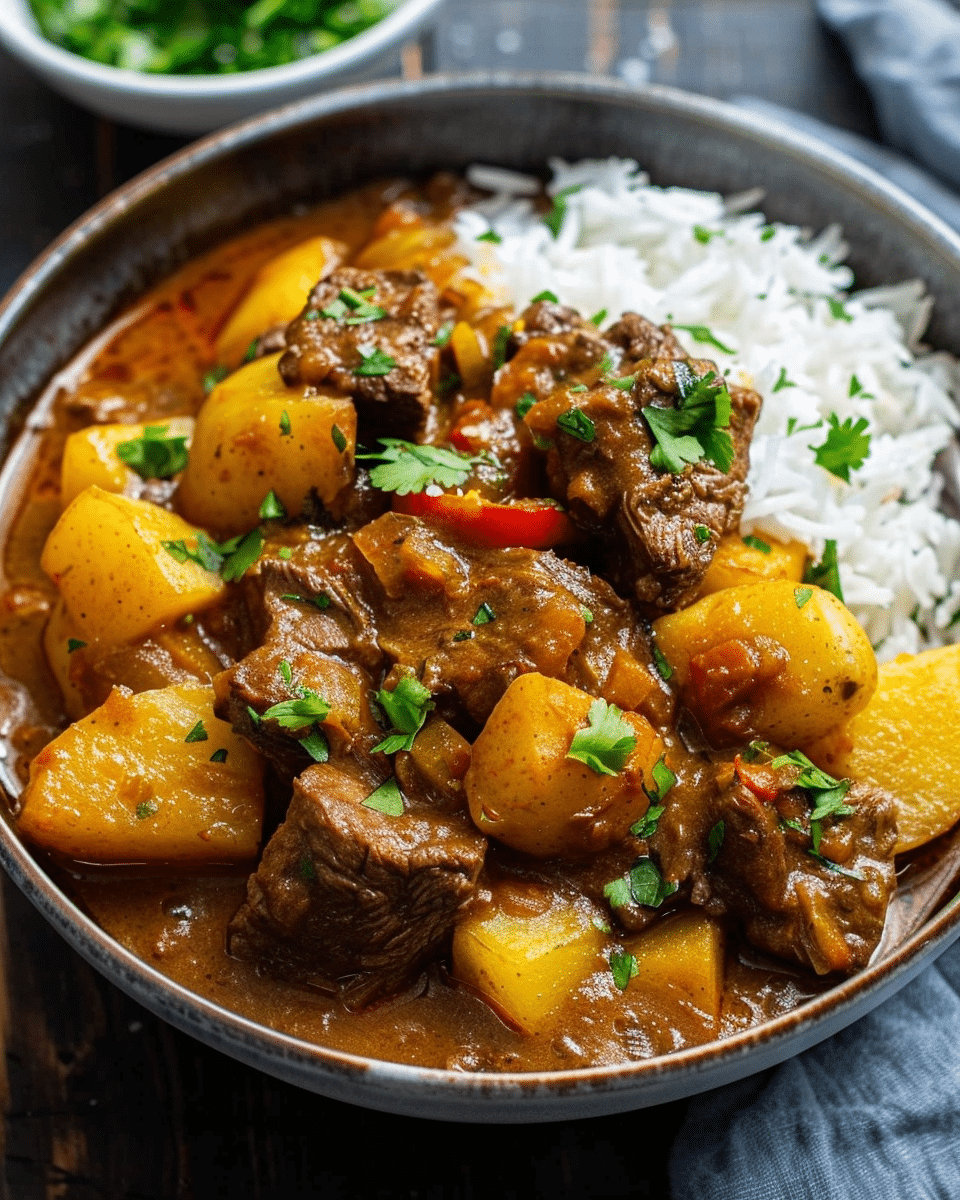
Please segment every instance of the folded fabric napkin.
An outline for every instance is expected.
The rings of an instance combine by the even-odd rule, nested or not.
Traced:
[[[958,1200],[960,1196],[960,946],[955,945],[896,996],[841,1033],[779,1067],[693,1099],[672,1150],[670,1165],[671,1188],[676,1200],[866,1200]],[[809,118],[745,96],[735,102],[828,141],[884,173],[960,230],[960,199],[893,152]],[[905,9],[907,4],[820,0],[823,9]],[[957,153],[960,166],[960,119],[957,115]],[[908,0],[910,6],[925,7],[929,0]],[[960,21],[956,57],[960,66]]]

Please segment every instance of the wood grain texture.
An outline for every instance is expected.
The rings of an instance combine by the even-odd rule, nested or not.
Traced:
[[[4,880],[0,954],[0,1027],[7,1051],[0,1095],[6,1116],[0,1200],[277,1200],[409,1197],[413,1200],[527,1200],[531,1197],[666,1197],[666,1156],[685,1109],[682,1102],[620,1117],[528,1127],[478,1127],[438,1124],[368,1112],[313,1096],[229,1060],[159,1021],[108,983],[70,950],[12,885]],[[875,134],[872,110],[839,45],[818,26],[809,0],[465,0],[450,0],[420,62],[459,71],[473,67],[604,68],[625,78],[668,83],[721,97],[750,92],[869,135]],[[185,143],[99,120],[55,95],[0,51],[0,292],[52,238],[104,193]]]

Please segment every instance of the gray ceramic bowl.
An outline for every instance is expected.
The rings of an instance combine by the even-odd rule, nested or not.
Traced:
[[[930,336],[937,345],[960,350],[960,240],[942,224],[873,173],[817,143],[713,101],[657,87],[640,91],[574,75],[493,75],[374,85],[319,97],[206,139],[131,182],[77,222],[31,267],[0,307],[0,411],[9,419],[112,315],[189,256],[268,216],[332,195],[376,176],[465,167],[474,160],[537,171],[548,157],[634,156],[659,183],[736,192],[758,185],[766,188],[768,217],[815,228],[840,220],[853,244],[851,261],[861,285],[923,277],[938,300]],[[908,932],[866,971],[786,1016],[719,1043],[624,1067],[546,1074],[476,1075],[410,1067],[353,1057],[299,1041],[245,1020],[179,987],[114,943],[56,888],[22,845],[8,819],[0,823],[0,858],[14,880],[81,954],[144,1005],[194,1036],[249,1064],[319,1093],[388,1111],[464,1121],[541,1121],[604,1114],[651,1105],[717,1086],[787,1059],[847,1025],[900,988],[960,935],[960,907],[951,905],[927,916],[922,893],[902,898]],[[0,514],[11,507],[29,448],[29,431],[15,447],[0,482]]]

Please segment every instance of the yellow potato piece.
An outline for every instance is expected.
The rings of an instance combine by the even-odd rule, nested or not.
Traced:
[[[214,716],[212,687],[191,683],[134,695],[116,688],[103,706],[71,726],[39,753],[32,764],[18,819],[22,834],[41,847],[80,861],[101,863],[181,861],[216,863],[251,859],[258,850],[263,816],[262,759],[228,725]],[[185,741],[201,720],[206,740]],[[217,751],[226,751],[225,762],[210,761]]]
[[[809,756],[822,768],[839,777],[850,777],[883,787],[895,799],[898,830],[897,853],[914,848],[945,832],[960,819],[960,745],[957,732],[960,727],[960,646],[953,645],[912,656],[905,654],[879,666],[877,689],[869,704],[848,723],[808,749]]]
[[[248,364],[216,386],[198,413],[189,461],[178,488],[178,504],[187,517],[225,537],[245,531],[258,523],[260,505],[272,489],[291,515],[297,515],[312,488],[326,505],[353,479],[357,413],[350,398],[337,394],[316,394],[316,389],[287,388],[277,370],[278,354]]]
[[[137,495],[142,480],[118,456],[117,447],[120,443],[142,438],[146,427],[165,428],[167,437],[186,437],[188,446],[193,432],[194,422],[191,417],[184,416],[148,423],[95,425],[69,435],[64,448],[61,471],[61,502],[64,508],[84,489],[94,485],[105,491],[121,494]]]
[[[344,246],[324,237],[312,237],[299,243],[267,262],[257,273],[248,291],[232,313],[216,342],[217,361],[232,369],[241,363],[252,341],[272,328],[290,323],[304,307],[309,294],[318,281],[336,267],[343,257]]]
[[[584,763],[566,756],[576,731],[587,726],[588,711],[595,698],[558,680],[530,672],[515,679],[495,707],[473,747],[471,764],[464,781],[472,818],[479,829],[518,850],[540,857],[596,853],[623,839],[649,806],[644,786],[656,791],[651,771],[665,750],[654,728],[638,713],[625,712],[622,719],[632,728],[636,743],[621,771],[613,775],[600,774]]]
[[[741,535],[730,535],[720,539],[713,558],[702,579],[696,599],[728,588],[763,581],[784,579],[798,582],[802,579],[808,554],[806,546],[796,541],[783,543],[760,536],[770,550],[766,552],[745,543]]]
[[[476,990],[506,1017],[529,1034],[543,1027],[551,1013],[597,969],[606,966],[603,954],[607,938],[601,931],[603,916],[582,897],[573,898],[552,892],[544,885],[522,885],[518,883],[494,887],[492,903],[458,923],[453,940],[453,975]]]
[[[163,541],[193,540],[199,531],[177,516],[149,502],[112,494],[93,486],[81,493],[66,509],[47,539],[41,558],[41,566],[59,588],[66,607],[83,641],[104,645],[137,640],[158,626],[209,606],[221,595],[225,586],[219,577],[189,560],[180,564],[163,546]]]
[[[719,1025],[724,969],[724,946],[722,929],[719,923],[697,912],[684,912],[657,922],[649,929],[624,942],[625,951],[633,955],[636,962],[636,974],[628,984],[630,990],[638,989],[653,997],[662,997],[664,1001],[683,1001],[706,1015],[715,1028]]]
[[[876,658],[865,632],[847,608],[828,591],[784,580],[754,583],[717,592],[680,611],[660,617],[653,623],[656,645],[672,669],[683,699],[716,744],[732,745],[760,736],[790,748],[807,745],[862,709],[876,689]]]

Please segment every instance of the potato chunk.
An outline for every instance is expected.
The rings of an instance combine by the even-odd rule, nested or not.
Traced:
[[[80,861],[99,863],[177,861],[215,863],[251,859],[258,850],[263,815],[262,760],[227,724],[214,717],[212,687],[189,683],[135,695],[117,687],[103,706],[74,724],[41,751],[33,761],[17,822],[23,835],[42,847]],[[226,751],[225,762],[211,760]],[[207,737],[199,738],[198,721]]]
[[[225,587],[219,576],[207,571],[192,561],[179,562],[163,547],[162,542],[195,538],[198,530],[177,516],[147,501],[115,495],[93,486],[78,495],[62,515],[46,541],[40,565],[58,586],[69,614],[84,641],[110,645],[137,640],[155,628],[213,604]]]
[[[879,666],[877,689],[866,708],[807,750],[814,762],[837,776],[848,776],[884,789],[895,800],[898,834],[897,853],[914,848],[945,832],[960,819],[960,747],[956,738],[960,720],[960,646],[952,645],[912,656],[905,654]]]
[[[272,489],[292,516],[298,514],[312,488],[324,504],[329,504],[343,487],[352,481],[356,432],[356,411],[349,397],[286,386],[277,370],[278,354],[248,364],[219,384],[206,400],[197,417],[189,464],[183,474],[178,492],[179,506],[187,517],[225,537],[246,531],[258,522],[260,505]]]
[[[271,259],[257,272],[248,291],[233,311],[216,342],[217,361],[233,369],[241,363],[252,341],[269,330],[290,323],[302,309],[311,290],[319,280],[337,266],[343,256],[344,246],[321,236],[306,239]]]
[[[138,495],[141,484],[140,477],[121,461],[116,449],[120,443],[142,438],[145,428],[166,428],[166,437],[185,437],[189,444],[195,423],[191,417],[181,416],[151,423],[94,425],[69,435],[64,448],[61,471],[61,503],[65,508],[85,488],[94,485],[105,491],[121,494]]]
[[[713,558],[704,575],[696,599],[728,588],[768,580],[784,579],[798,582],[802,579],[808,553],[806,546],[796,541],[785,543],[772,540],[766,543],[770,549],[765,551],[747,543],[739,534],[721,537]]]
[[[531,672],[515,679],[494,708],[473,747],[472,760],[464,781],[471,814],[478,828],[514,848],[539,857],[576,856],[598,852],[623,839],[649,806],[643,785],[655,791],[652,769],[665,750],[662,741],[651,725],[637,713],[623,713],[623,719],[632,729],[637,742],[622,769],[613,775],[600,774],[581,761],[566,757],[575,733],[586,725],[593,697],[565,683]]]
[[[733,745],[759,736],[788,747],[805,746],[864,708],[876,688],[876,659],[865,632],[847,608],[828,591],[784,580],[755,583],[717,592],[680,611],[658,618],[653,625],[657,646],[672,669],[682,697],[715,745]]]
[[[688,911],[664,919],[625,943],[625,951],[634,956],[637,971],[627,987],[670,1002],[681,1001],[706,1015],[715,1028],[719,1025],[724,968],[724,950],[722,928],[718,922],[697,912]]]
[[[495,885],[491,902],[457,923],[453,943],[453,976],[474,988],[508,1019],[530,1034],[543,1027],[551,1013],[598,968],[603,968],[606,939],[600,928],[604,919],[584,897],[566,896],[540,884],[513,882]]]

